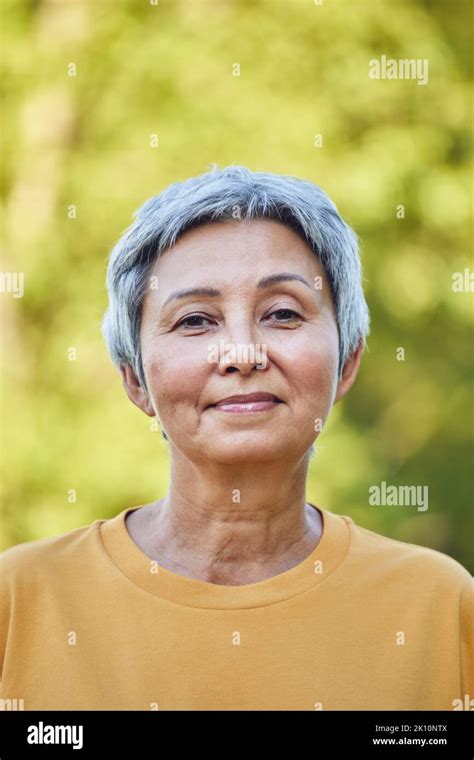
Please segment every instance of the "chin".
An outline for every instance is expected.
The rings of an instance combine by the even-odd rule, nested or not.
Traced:
[[[288,452],[296,453],[294,441],[286,440],[280,433],[276,436],[269,436],[246,434],[238,435],[235,431],[226,435],[215,436],[209,446],[205,450],[206,456],[213,461],[228,464],[242,464],[254,461],[270,462],[280,458],[288,459]]]

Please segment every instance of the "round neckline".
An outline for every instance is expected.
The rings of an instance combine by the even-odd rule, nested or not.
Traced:
[[[288,570],[259,582],[235,586],[216,584],[180,575],[161,566],[141,550],[129,534],[125,521],[128,514],[143,506],[128,507],[114,517],[98,521],[98,528],[103,547],[114,564],[129,580],[144,591],[173,603],[190,607],[210,609],[237,609],[265,606],[283,601],[309,590],[323,583],[344,559],[349,548],[351,519],[344,515],[339,515],[307,502],[312,507],[320,512],[323,525],[322,534],[318,543],[306,558]]]

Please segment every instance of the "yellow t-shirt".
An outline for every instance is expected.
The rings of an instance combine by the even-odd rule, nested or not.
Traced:
[[[134,506],[109,519],[101,519],[58,536],[20,544],[0,553],[0,664],[3,668],[0,695],[2,709],[49,710],[436,710],[469,709],[469,701],[474,698],[474,580],[468,571],[454,559],[435,550],[387,538],[355,524],[352,518],[322,509],[323,533],[318,545],[300,564],[265,581],[241,586],[224,586],[191,579],[159,567],[134,543],[125,525],[125,516]]]

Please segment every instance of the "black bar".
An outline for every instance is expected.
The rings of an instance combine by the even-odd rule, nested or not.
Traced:
[[[263,750],[283,752],[289,748],[292,754],[311,753],[315,758],[328,757],[322,750],[346,754],[352,759],[354,750],[366,757],[454,758],[458,760],[474,760],[474,716],[472,711],[313,711],[21,711],[0,712],[0,760],[14,760],[25,755],[32,757],[91,757],[101,750],[120,755],[132,753],[131,757],[158,758],[171,748],[173,752],[187,749],[193,753],[200,752],[225,758],[229,752],[241,748],[246,756],[254,751],[257,738]],[[55,726],[69,727],[64,733],[56,732]],[[43,743],[28,743],[28,737],[38,741]],[[61,743],[61,739],[68,739],[70,743]],[[57,743],[49,743],[48,739],[55,739]]]

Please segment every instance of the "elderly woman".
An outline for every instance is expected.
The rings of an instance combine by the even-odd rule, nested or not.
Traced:
[[[0,652],[3,661],[1,697],[11,710],[20,699],[24,710],[463,710],[473,696],[473,578],[455,559],[432,549],[390,539],[358,525],[350,517],[306,501],[305,484],[313,448],[333,405],[348,392],[356,378],[369,329],[356,237],[325,193],[309,181],[232,166],[221,170],[215,166],[208,173],[172,185],[144,204],[110,256],[107,281],[110,301],[102,329],[129,399],[148,416],[158,418],[170,449],[170,488],[165,498],[146,505],[126,506],[120,513],[54,537],[28,542],[2,552]]]

